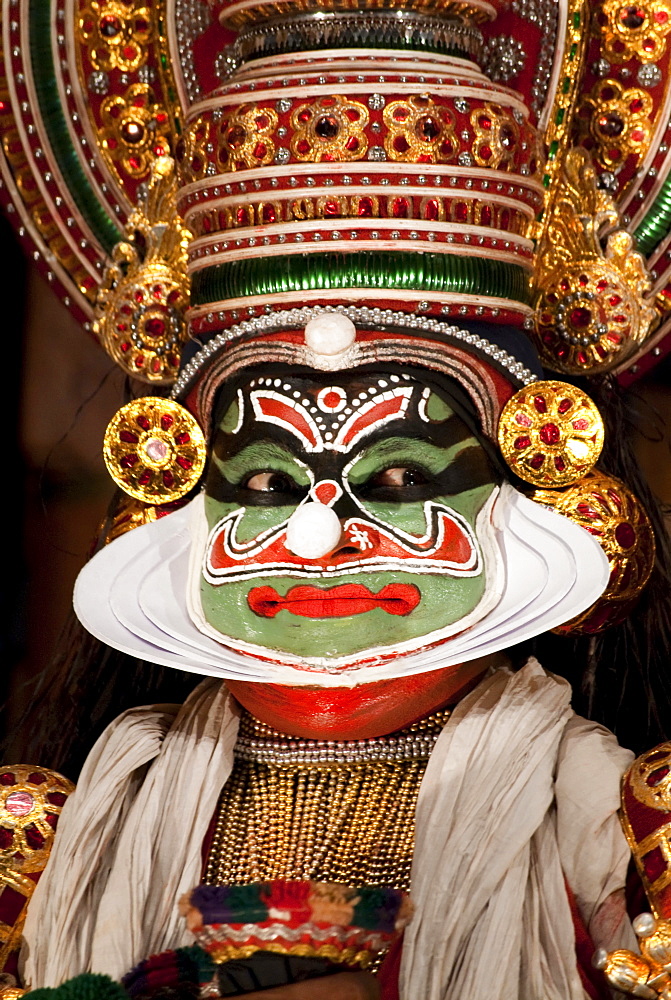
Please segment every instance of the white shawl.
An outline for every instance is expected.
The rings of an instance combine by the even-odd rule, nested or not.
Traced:
[[[417,910],[405,936],[401,976],[401,1000],[458,1000],[585,1000],[575,964],[574,933],[563,878],[571,885],[583,917],[599,946],[630,947],[635,941],[621,905],[604,932],[598,909],[623,889],[629,853],[617,819],[620,776],[631,758],[607,731],[575,716],[569,707],[570,687],[531,661],[517,673],[499,669],[459,704],[436,744],[419,792],[412,896]],[[199,686],[179,712],[163,707],[129,711],[109,727],[91,752],[76,791],[63,809],[52,857],[32,899],[25,929],[24,976],[33,987],[55,985],[83,971],[104,972],[117,979],[147,955],[191,942],[175,909],[180,894],[199,882],[202,843],[222,786],[231,771],[238,722],[235,703],[220,683],[208,680]]]

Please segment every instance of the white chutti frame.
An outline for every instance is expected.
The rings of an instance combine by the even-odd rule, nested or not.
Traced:
[[[75,587],[74,606],[81,623],[97,638],[129,655],[203,675],[268,683],[346,686],[415,674],[494,653],[557,626],[589,607],[605,588],[609,574],[608,562],[598,542],[586,531],[559,514],[528,499],[506,484],[497,498],[492,518],[503,571],[494,584],[494,605],[479,620],[452,638],[364,665],[322,662],[309,663],[281,654],[271,661],[272,652],[257,647],[256,655],[225,645],[199,629],[189,612],[187,595],[194,514],[197,524],[202,516],[202,496],[173,514],[129,532],[100,551],[81,571]]]

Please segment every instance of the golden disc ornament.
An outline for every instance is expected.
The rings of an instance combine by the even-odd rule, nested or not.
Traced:
[[[618,479],[599,472],[592,472],[578,483],[559,491],[538,489],[529,494],[533,500],[550,507],[584,528],[598,540],[608,559],[610,571],[608,585],[597,601],[577,617],[553,630],[561,634],[578,633],[593,634],[624,620],[638,599],[650,576],[654,566],[656,549],[653,529],[642,504],[627,486]]]
[[[557,381],[537,381],[521,389],[507,402],[502,411],[498,428],[498,443],[504,458],[513,472],[534,486],[556,489],[575,483],[593,468],[601,453],[604,439],[604,427],[598,408],[587,394],[572,385]]]
[[[172,502],[187,494],[198,482],[206,463],[206,449],[204,436],[195,418],[181,405],[171,400],[158,397],[143,397],[123,406],[110,421],[104,439],[103,454],[109,473],[120,488],[135,499],[151,504],[164,504]]]

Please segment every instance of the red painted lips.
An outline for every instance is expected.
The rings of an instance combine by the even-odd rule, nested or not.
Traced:
[[[422,595],[416,586],[403,584],[388,584],[377,594],[373,594],[368,588],[360,584],[345,584],[325,590],[309,585],[292,587],[285,596],[280,596],[274,588],[269,586],[252,588],[248,595],[248,604],[252,611],[262,617],[271,618],[283,610],[302,617],[319,618],[342,617],[360,614],[379,607],[388,613],[401,616],[409,614],[419,603]]]

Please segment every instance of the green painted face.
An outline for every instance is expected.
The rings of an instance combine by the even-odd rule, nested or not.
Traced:
[[[215,435],[205,499],[209,533],[199,588],[203,614],[213,632],[229,645],[268,657],[336,665],[418,648],[456,633],[477,619],[489,588],[481,535],[489,529],[488,503],[496,491],[496,479],[482,446],[437,390],[407,375],[383,376],[332,376],[330,384],[304,378],[255,378],[244,385],[226,408]]]

